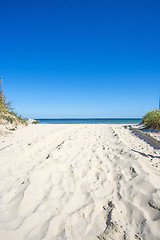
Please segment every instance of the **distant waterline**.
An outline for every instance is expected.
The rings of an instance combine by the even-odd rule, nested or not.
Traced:
[[[141,118],[100,118],[82,119],[71,119],[67,118],[69,119],[35,119],[41,122],[39,123],[42,124],[137,124],[141,122]]]

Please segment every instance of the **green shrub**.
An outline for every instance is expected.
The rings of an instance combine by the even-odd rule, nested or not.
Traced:
[[[145,125],[145,127],[149,128],[153,128],[160,129],[160,110],[155,110],[148,112],[143,118],[141,123]]]
[[[34,120],[32,123],[32,124],[36,124],[40,122],[38,120]]]

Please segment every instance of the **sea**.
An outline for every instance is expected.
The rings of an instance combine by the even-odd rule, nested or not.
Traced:
[[[140,118],[85,118],[81,119],[75,118],[69,118],[65,119],[35,119],[39,121],[39,124],[138,124],[140,123],[142,119]]]

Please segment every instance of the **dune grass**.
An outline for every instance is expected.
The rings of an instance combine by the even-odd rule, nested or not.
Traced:
[[[146,114],[145,115],[143,118],[141,123],[145,125],[146,128],[149,128],[160,129],[160,110],[154,110],[152,111],[151,111]]]
[[[11,107],[11,103],[6,101],[6,98],[3,98],[3,100],[0,96],[0,120],[2,120],[2,119],[10,123],[15,123],[13,122],[20,123],[27,125],[27,120],[28,119],[24,118],[13,111],[13,108]]]
[[[1,96],[0,99],[0,115],[3,115],[1,114],[7,111],[7,107],[5,103],[3,102]]]

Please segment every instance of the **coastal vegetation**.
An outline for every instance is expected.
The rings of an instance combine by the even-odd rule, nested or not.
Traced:
[[[141,123],[144,124],[145,127],[148,128],[160,129],[160,110],[153,110],[151,111],[146,114],[145,115],[143,118]]]
[[[32,123],[32,124],[36,124],[40,122],[38,120],[34,120]]]
[[[8,122],[8,123],[17,125],[19,123],[27,125],[27,120],[28,119],[24,118],[13,111],[13,108],[11,107],[11,103],[8,103],[4,97],[0,97],[0,121],[1,123]]]

